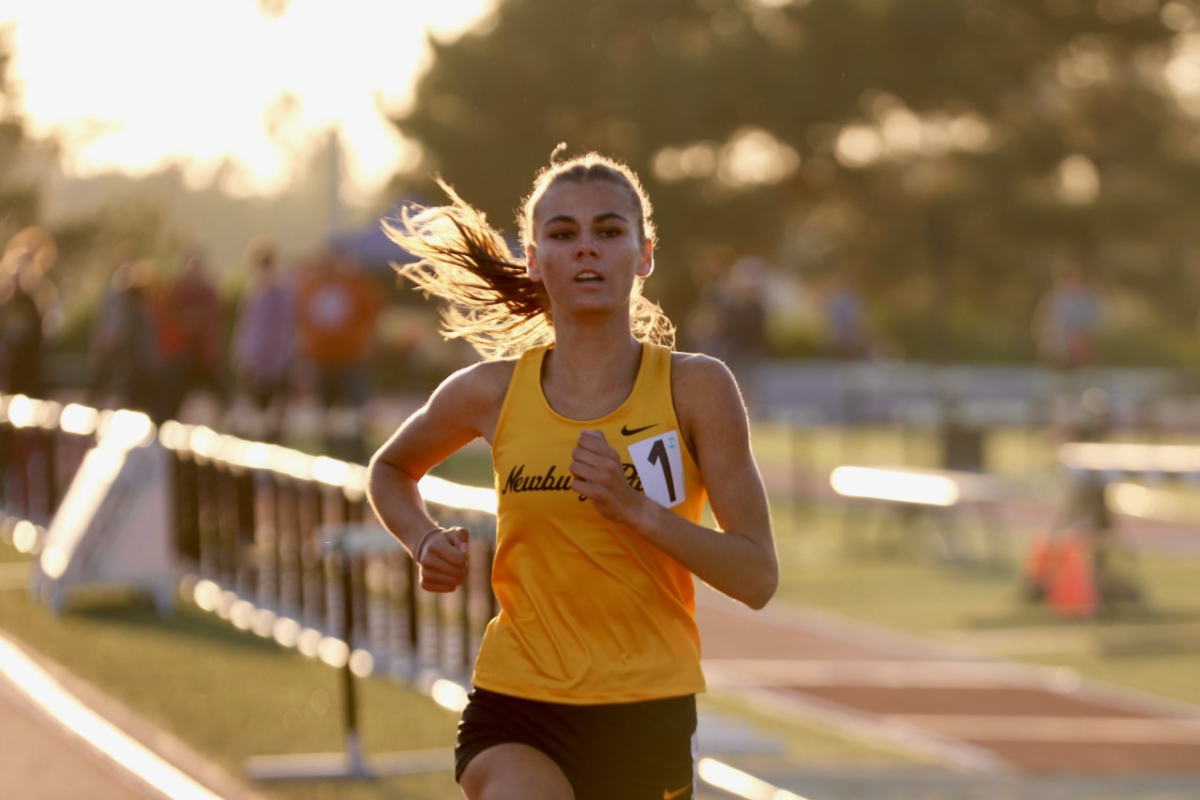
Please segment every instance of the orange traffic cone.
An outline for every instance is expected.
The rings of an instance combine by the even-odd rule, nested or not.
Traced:
[[[1047,599],[1051,607],[1064,616],[1077,617],[1092,616],[1097,610],[1098,596],[1091,561],[1090,549],[1081,536],[1073,535],[1059,543],[1054,549],[1048,587]]]

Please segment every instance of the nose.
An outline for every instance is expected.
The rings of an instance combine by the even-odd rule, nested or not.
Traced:
[[[577,258],[586,255],[596,255],[598,252],[594,234],[585,231],[577,238],[575,254]]]

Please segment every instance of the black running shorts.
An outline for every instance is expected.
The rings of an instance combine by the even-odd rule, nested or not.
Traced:
[[[696,718],[695,695],[629,703],[598,705],[568,705],[523,699],[474,688],[459,725],[455,755],[457,781],[472,758],[490,747],[506,743],[522,743],[536,748],[552,759],[562,770],[575,790],[576,800],[684,800],[693,797]]]

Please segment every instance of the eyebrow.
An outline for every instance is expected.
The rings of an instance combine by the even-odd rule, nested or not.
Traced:
[[[596,216],[592,220],[593,224],[613,219],[617,219],[628,225],[630,224],[629,220],[622,214],[615,212],[606,212]],[[559,214],[545,220],[542,224],[545,225],[562,222],[577,223],[575,218],[567,214]]]

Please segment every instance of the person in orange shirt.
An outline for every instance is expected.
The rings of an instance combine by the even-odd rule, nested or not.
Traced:
[[[500,235],[446,185],[451,201],[390,226],[395,241],[422,260],[400,270],[420,288],[450,302],[443,311],[448,336],[466,338],[487,358],[450,376],[374,455],[368,470],[368,498],[381,521],[417,561],[425,590],[451,593],[466,579],[468,531],[443,527],[431,517],[416,487],[421,476],[467,443],[482,436],[491,446],[499,511],[492,585],[502,611],[488,625],[475,665],[472,690],[458,730],[455,776],[467,798],[650,800],[692,798],[695,787],[696,693],[704,690],[692,575],[753,608],[765,606],[777,587],[778,567],[765,491],[750,449],[747,416],[735,379],[726,365],[709,356],[672,352],[673,325],[641,292],[642,284],[654,268],[651,204],[635,174],[621,163],[593,153],[550,165],[539,174],[519,219],[525,258],[514,259]],[[706,499],[720,528],[698,524]]]
[[[325,415],[326,449],[358,459],[362,445],[365,424],[363,410],[368,398],[368,363],[375,337],[376,323],[382,308],[382,303],[373,285],[354,262],[332,251],[319,253],[311,267],[311,272],[296,291],[294,310],[299,338],[300,354],[314,370],[318,399]],[[351,440],[347,446],[344,433],[337,431],[331,415],[337,407],[347,408],[353,415]]]

